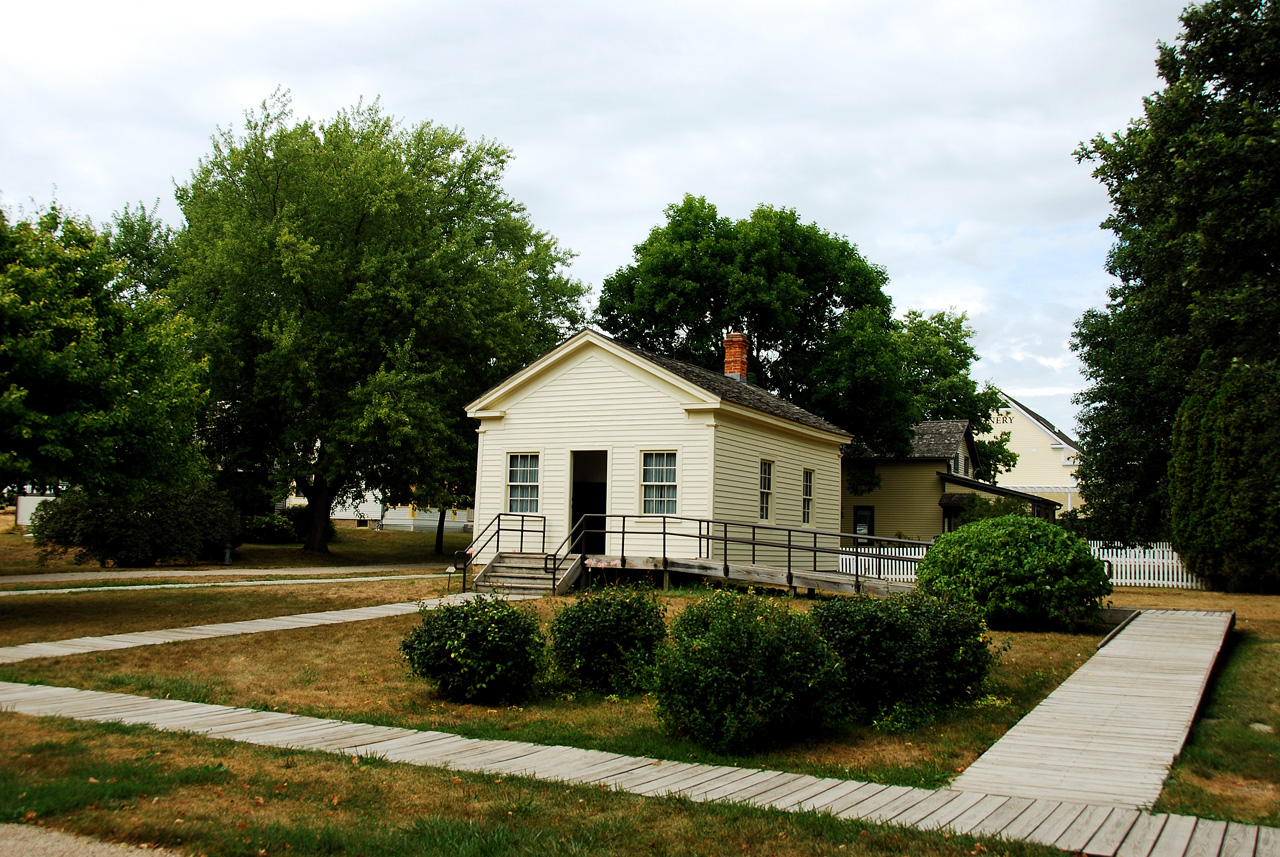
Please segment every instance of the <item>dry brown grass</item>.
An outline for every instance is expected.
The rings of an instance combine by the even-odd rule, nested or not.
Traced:
[[[467,547],[471,535],[463,533],[445,533],[445,553],[435,554],[435,532],[406,532],[343,528],[338,530],[326,554],[306,552],[297,545],[243,545],[233,552],[234,566],[242,568],[308,568],[342,566],[423,564],[442,568],[453,562],[453,552]],[[52,557],[43,563],[32,539],[0,527],[0,577],[57,572],[99,570],[97,564],[77,564],[67,556]],[[156,567],[178,569],[216,569],[225,567],[218,563],[180,563]]]
[[[0,645],[9,646],[23,643],[188,626],[212,622],[231,621],[423,599],[438,595],[446,585],[445,580],[408,578],[401,580],[336,582],[319,584],[179,590],[138,590],[129,586],[110,591],[45,595],[17,595],[0,598]]]
[[[23,815],[34,800],[43,800],[44,809],[25,820],[112,840],[178,847],[192,854],[359,854],[380,857],[410,853],[463,853],[496,857],[510,853],[619,855],[648,854],[691,855],[720,854],[813,857],[821,855],[956,857],[981,853],[974,839],[736,807],[700,805],[672,799],[646,799],[600,789],[357,760],[325,754],[283,751],[145,730],[0,714],[0,759],[7,774],[0,782],[0,814]],[[987,841],[991,856],[1046,857],[1054,852],[1034,846]],[[116,796],[97,798],[111,787]]]
[[[891,736],[864,727],[825,737],[813,736],[765,753],[738,757],[717,756],[663,734],[646,698],[612,699],[589,695],[554,695],[517,708],[464,705],[437,699],[429,683],[409,674],[398,653],[397,644],[419,620],[412,615],[389,619],[254,635],[251,642],[235,637],[51,659],[17,665],[6,673],[19,680],[161,696],[167,694],[208,701],[455,732],[484,738],[509,738],[684,760],[692,758],[916,785],[939,786],[962,770],[1091,654],[1097,637],[1059,634],[999,634],[996,642],[1011,645],[994,672],[984,705],[963,707],[926,726]],[[562,599],[541,599],[528,605],[547,625]],[[688,597],[665,598],[669,618],[689,603]]]

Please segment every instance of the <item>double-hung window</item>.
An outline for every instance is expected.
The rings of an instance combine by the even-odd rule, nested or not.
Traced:
[[[773,478],[773,462],[761,460],[760,464],[759,517],[761,521],[771,521],[772,510]]]
[[[813,493],[814,470],[804,469],[802,483],[802,524],[807,525],[812,525]]]
[[[509,458],[508,477],[508,513],[538,513],[539,489],[539,454],[510,454]]]
[[[677,515],[677,473],[675,452],[643,452],[642,459],[643,514]]]

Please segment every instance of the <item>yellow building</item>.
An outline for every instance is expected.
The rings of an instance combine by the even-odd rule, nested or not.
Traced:
[[[1018,454],[1018,462],[1012,470],[999,476],[1000,486],[1058,502],[1065,512],[1081,507],[1082,501],[1075,476],[1080,452],[1079,444],[1044,418],[1010,396],[1002,394],[1008,406],[993,416],[993,433],[984,437],[989,439],[1006,431],[1010,432],[1009,450]]]
[[[930,540],[955,528],[967,495],[975,493],[989,497],[1009,497],[1027,502],[1033,515],[1052,519],[1060,503],[1028,493],[979,481],[973,475],[977,452],[969,422],[962,420],[947,420],[915,424],[911,454],[900,457],[870,456],[845,458],[841,516],[841,531],[863,535]],[[855,496],[848,487],[862,481],[860,472],[869,470],[879,477],[879,487],[865,494]]]

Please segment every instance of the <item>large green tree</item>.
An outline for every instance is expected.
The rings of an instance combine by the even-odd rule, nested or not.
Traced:
[[[202,466],[193,446],[197,415],[203,399],[203,368],[190,349],[190,325],[163,296],[146,294],[119,259],[107,234],[54,206],[32,219],[12,223],[0,210],[0,434],[0,487],[54,488],[68,484],[116,494],[130,490],[141,480],[163,481],[194,475]]]
[[[603,281],[597,312],[598,323],[607,331],[641,347],[717,371],[722,369],[724,336],[733,331],[746,332],[750,339],[749,380],[849,430],[858,442],[871,449],[900,453],[910,447],[911,403],[901,381],[897,334],[883,269],[866,261],[852,243],[813,224],[802,223],[794,210],[760,206],[747,219],[736,221],[721,216],[705,198],[688,196],[666,209],[666,223],[654,228],[644,242],[635,247],[634,261]]]
[[[992,415],[1002,404],[999,393],[986,384],[980,388],[968,373],[977,356],[970,341],[974,333],[963,313],[909,311],[903,320],[894,320],[885,270],[868,262],[847,239],[801,221],[795,210],[761,206],[739,222],[721,216],[705,198],[686,195],[634,251],[634,260],[604,281],[596,315],[603,329],[639,346],[720,372],[724,337],[731,331],[747,332],[750,340],[749,380],[851,431],[858,445],[878,453],[900,454],[910,450],[911,424],[924,420],[968,419],[977,433],[990,432]],[[993,478],[1017,459],[1006,450],[1007,437],[982,442],[982,478]]]
[[[1280,334],[1280,294],[1276,255],[1280,245],[1280,7],[1268,0],[1219,0],[1188,8],[1182,15],[1183,31],[1174,45],[1160,44],[1157,67],[1166,86],[1145,101],[1143,117],[1118,134],[1094,139],[1079,150],[1112,196],[1113,213],[1104,224],[1118,236],[1107,269],[1119,279],[1104,310],[1090,311],[1077,324],[1075,343],[1092,385],[1079,396],[1084,454],[1079,474],[1095,531],[1114,541],[1142,542],[1173,535],[1180,549],[1202,568],[1223,568],[1235,543],[1237,505],[1216,494],[1234,490],[1261,514],[1280,477],[1257,460],[1260,478],[1236,485],[1221,476],[1233,470],[1222,444],[1205,434],[1244,426],[1240,390],[1253,389],[1255,415],[1275,421],[1274,396],[1263,394],[1275,373]]]
[[[964,312],[941,311],[927,314],[913,308],[902,318],[899,336],[905,383],[911,398],[916,421],[961,419],[969,421],[975,436],[991,433],[993,415],[1006,404],[1000,392],[987,381],[981,387],[970,375],[972,364],[979,358],[971,340],[974,333]],[[994,437],[976,440],[978,459],[975,463],[975,477],[995,484],[999,474],[1012,469],[1019,457],[1007,447],[1011,434],[1003,432]]]
[[[461,132],[427,123],[403,126],[374,104],[359,104],[327,121],[293,120],[287,96],[277,95],[246,115],[243,131],[220,131],[209,154],[176,193],[186,221],[175,242],[177,303],[196,320],[199,347],[209,360],[212,405],[205,438],[224,471],[291,480],[314,511],[306,549],[326,551],[326,528],[333,503],[374,489],[400,498],[434,496],[433,487],[463,481],[474,467],[474,431],[462,407],[469,399],[559,340],[567,327],[579,324],[581,287],[561,271],[570,254],[532,226],[523,209],[500,186],[509,151],[489,141],[469,142]]]

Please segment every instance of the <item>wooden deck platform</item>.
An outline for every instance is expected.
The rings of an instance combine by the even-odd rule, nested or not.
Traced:
[[[1229,612],[1143,611],[951,784],[955,789],[1037,799],[1052,798],[1119,807],[1149,807],[1156,801],[1174,759],[1183,746],[1234,615]]]

